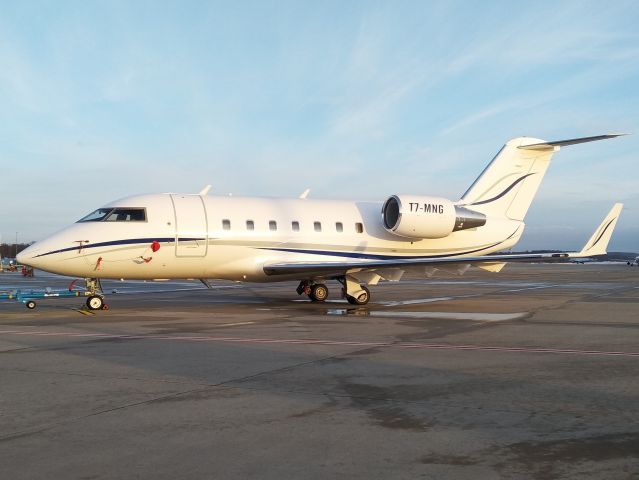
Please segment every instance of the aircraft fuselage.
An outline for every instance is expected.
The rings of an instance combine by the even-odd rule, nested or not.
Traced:
[[[509,248],[517,242],[523,232],[524,222],[502,218],[488,218],[484,227],[454,232],[443,239],[413,239],[400,237],[389,232],[384,228],[381,216],[382,202],[362,202],[327,200],[169,194],[155,194],[129,197],[105,205],[102,209],[121,208],[144,209],[144,221],[80,221],[35,244],[21,254],[23,261],[37,268],[60,274],[79,277],[143,279],[192,278],[214,278],[255,282],[296,279],[300,276],[281,275],[276,278],[264,274],[264,265],[280,262],[326,262],[353,259],[399,259],[430,258],[471,255],[482,255]]]

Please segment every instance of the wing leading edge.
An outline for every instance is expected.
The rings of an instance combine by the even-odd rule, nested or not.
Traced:
[[[472,265],[488,270],[499,271],[504,263],[517,262],[551,262],[571,258],[581,258],[605,254],[609,242],[623,206],[621,203],[616,203],[582,249],[578,252],[561,252],[530,254],[500,254],[479,256],[451,257],[404,259],[364,260],[337,262],[301,262],[279,263],[264,266],[264,272],[270,276],[297,274],[301,277],[332,277],[357,273],[383,271],[389,269],[400,269],[404,270],[420,267],[433,268]]]

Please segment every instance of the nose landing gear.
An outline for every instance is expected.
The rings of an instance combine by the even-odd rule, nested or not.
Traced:
[[[99,278],[85,278],[86,286],[86,294],[88,297],[86,301],[86,305],[89,310],[107,310],[109,309],[108,305],[104,302],[104,296]]]
[[[103,298],[97,295],[92,295],[87,298],[86,303],[87,307],[91,310],[100,310],[104,308],[105,306],[103,299]]]

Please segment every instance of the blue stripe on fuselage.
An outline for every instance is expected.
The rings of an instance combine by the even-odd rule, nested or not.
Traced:
[[[260,250],[266,250],[314,255],[332,256],[339,257],[375,260],[407,260],[418,259],[441,258],[466,255],[474,253],[497,246],[500,242],[488,246],[473,250],[455,253],[416,256],[412,255],[386,255],[351,252],[343,252],[299,249],[287,248],[260,248]]]
[[[121,245],[142,244],[147,243],[151,243],[155,241],[162,243],[163,242],[175,242],[175,237],[171,237],[159,238],[156,237],[152,238],[127,239],[101,242],[79,246],[74,246],[52,251],[35,256],[34,258],[45,256],[53,254],[76,250],[82,250],[101,247]],[[205,238],[181,238],[180,236],[179,241],[188,241],[205,240]]]
[[[330,251],[288,248],[270,247],[258,247],[259,250],[264,250],[317,255],[376,260],[444,258],[467,255],[495,247],[513,237],[519,229],[518,226],[511,235],[503,240],[487,246],[462,252],[431,255],[387,255],[367,253]],[[149,243],[156,241],[162,243],[175,242],[175,237],[126,239],[101,242],[81,246],[74,246],[52,251],[37,255],[33,258],[41,257],[53,254],[76,250],[122,245],[129,245]],[[178,241],[193,241],[204,240],[207,238],[202,237],[194,238],[178,238]]]
[[[288,248],[270,247],[264,247],[258,249],[266,250],[295,253],[352,258],[374,260],[405,260],[418,259],[441,258],[453,257],[467,255],[492,248],[512,238],[519,230],[520,225],[507,238],[491,245],[471,250],[460,252],[443,254],[429,255],[387,255],[351,252],[342,252]]]

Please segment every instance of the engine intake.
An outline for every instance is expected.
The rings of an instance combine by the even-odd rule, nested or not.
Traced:
[[[454,205],[452,201],[439,197],[405,196],[394,195],[387,199],[382,208],[382,218],[384,227],[390,232],[396,235],[408,238],[428,239],[443,238],[456,231],[479,227],[486,223],[485,215],[466,208]]]

